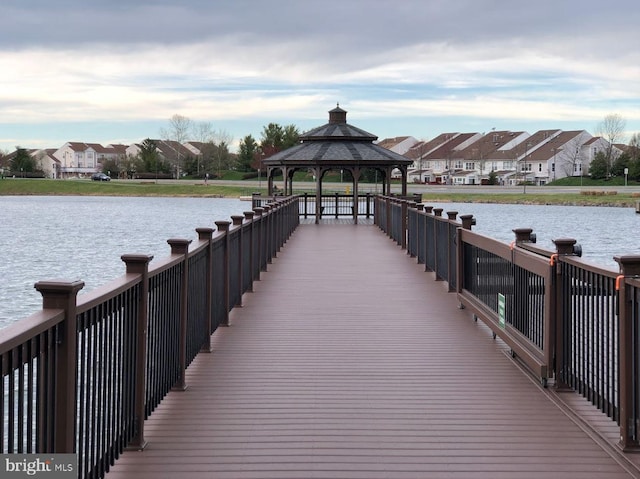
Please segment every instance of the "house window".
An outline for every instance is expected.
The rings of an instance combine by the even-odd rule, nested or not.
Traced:
[[[491,165],[491,170],[496,171],[498,170],[498,162],[492,162]]]
[[[540,162],[538,166],[538,171],[541,172],[542,172],[542,165]]]
[[[504,169],[513,169],[513,162],[511,161],[506,161],[502,163],[504,164],[503,165]]]
[[[456,160],[454,164],[454,169],[463,169],[463,164],[462,160]]]
[[[472,162],[468,162],[466,163],[465,164],[465,170],[473,170],[474,168],[474,163]]]

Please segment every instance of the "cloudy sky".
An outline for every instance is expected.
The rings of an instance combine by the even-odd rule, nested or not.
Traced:
[[[205,123],[237,140],[250,133],[258,139],[263,126],[270,122],[297,125],[302,132],[324,123],[336,103],[348,111],[348,121],[383,138],[408,134],[424,140],[446,131],[535,130],[553,128],[594,130],[604,116],[615,112],[626,119],[628,133],[640,131],[640,5],[639,0],[538,0],[530,2],[505,0],[183,0],[1,0],[0,15],[0,150],[11,151],[18,145],[28,148],[57,147],[68,141],[126,144],[160,136],[174,113]]]

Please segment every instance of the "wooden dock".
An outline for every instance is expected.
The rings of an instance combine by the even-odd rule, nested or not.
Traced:
[[[171,392],[145,423],[146,450],[125,452],[107,474],[108,479],[275,478],[389,478],[494,478],[632,478],[638,471],[586,425],[580,422],[512,360],[503,344],[493,339],[489,330],[459,307],[455,297],[375,226],[339,224],[303,225],[298,228],[242,303],[243,307],[232,310],[230,326],[215,331],[212,354],[200,353],[187,371],[187,391]]]

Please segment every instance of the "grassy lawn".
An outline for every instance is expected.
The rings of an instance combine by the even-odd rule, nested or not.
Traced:
[[[44,196],[48,195],[87,196],[180,196],[197,197],[238,197],[256,192],[256,188],[249,185],[245,187],[217,185],[211,180],[207,186],[201,183],[186,182],[166,183],[161,182],[157,184],[154,180],[126,181],[95,182],[90,180],[61,180],[39,179],[5,179],[0,181],[0,195],[23,195]]]
[[[563,205],[594,206],[604,206],[633,207],[640,198],[634,197],[629,193],[623,194],[619,193],[615,195],[589,195],[568,193],[556,194],[551,193],[539,194],[528,193],[526,194],[517,193],[509,194],[484,194],[447,193],[443,194],[433,193],[422,193],[422,202],[458,202],[462,203],[469,202],[483,203],[522,204]]]
[[[247,186],[224,185],[212,180],[205,186],[202,181],[170,181],[157,183],[153,180],[144,180],[97,182],[86,179],[64,180],[38,179],[1,179],[0,184],[0,195],[23,195],[44,196],[48,195],[69,196],[147,196],[226,197],[235,198],[255,192],[266,194],[266,181],[261,189],[257,187],[255,182],[247,182]],[[426,191],[422,193],[423,202],[475,202],[521,204],[548,204],[634,207],[640,198],[628,192],[618,192],[614,194],[589,194],[567,193],[557,194],[552,191],[548,193],[495,193],[491,191],[484,193],[458,192],[450,193]],[[589,193],[588,186],[603,186],[600,184],[585,185],[584,193]]]

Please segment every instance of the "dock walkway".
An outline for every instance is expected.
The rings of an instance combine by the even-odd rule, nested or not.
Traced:
[[[148,442],[146,450],[126,452],[106,476],[110,479],[273,478],[449,479],[460,478],[522,479],[527,478],[631,478],[633,471],[577,424],[511,359],[502,343],[493,340],[490,331],[459,307],[455,297],[374,225],[303,224],[296,231],[243,300],[243,307],[232,310],[230,326],[214,332],[213,354],[199,354],[187,371],[187,391],[171,392],[146,422],[145,436]]]

